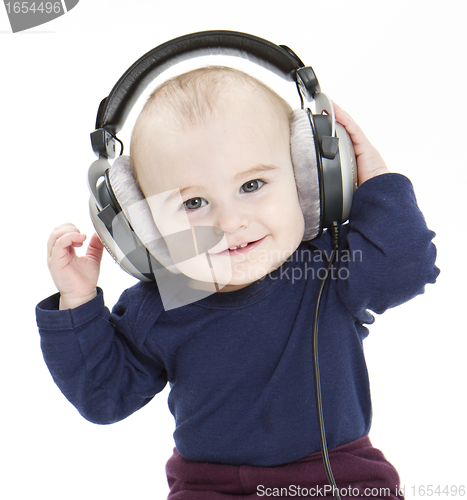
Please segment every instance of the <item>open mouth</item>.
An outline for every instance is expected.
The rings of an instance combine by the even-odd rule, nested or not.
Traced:
[[[230,248],[229,247],[229,251],[233,251],[238,249],[243,248],[249,245],[251,243],[245,243],[241,245],[236,247]]]
[[[263,241],[265,237],[262,237],[264,238],[243,244],[237,247],[232,247],[227,249],[222,252],[221,252],[217,255],[227,255],[242,254],[248,252],[257,246]]]

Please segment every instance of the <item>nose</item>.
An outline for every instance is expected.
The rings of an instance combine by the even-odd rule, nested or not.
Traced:
[[[224,233],[233,234],[239,230],[248,227],[249,223],[249,217],[245,206],[239,201],[224,202],[216,207],[214,211],[213,225],[223,230]]]

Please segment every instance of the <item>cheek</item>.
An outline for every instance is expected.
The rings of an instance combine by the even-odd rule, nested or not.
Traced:
[[[275,193],[271,193],[267,200],[265,200],[259,212],[265,221],[270,227],[285,233],[289,239],[291,233],[297,233],[299,237],[303,236],[304,228],[304,219],[299,202],[297,193],[294,185]]]

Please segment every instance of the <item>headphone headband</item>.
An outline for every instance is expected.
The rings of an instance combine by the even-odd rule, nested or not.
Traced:
[[[278,46],[268,41],[252,35],[233,31],[205,31],[179,37],[160,45],[144,55],[131,66],[122,76],[115,85],[109,95],[101,102],[96,119],[96,129],[104,129],[114,136],[122,128],[134,104],[149,84],[160,74],[171,66],[184,60],[205,55],[230,55],[245,58],[277,74],[288,81],[298,81],[304,88],[305,93],[309,98],[319,89],[319,85],[312,69],[305,66],[295,53],[285,46]]]

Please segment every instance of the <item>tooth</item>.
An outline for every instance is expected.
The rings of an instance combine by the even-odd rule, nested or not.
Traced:
[[[240,248],[243,248],[247,246],[249,244],[247,243],[240,245]]]

